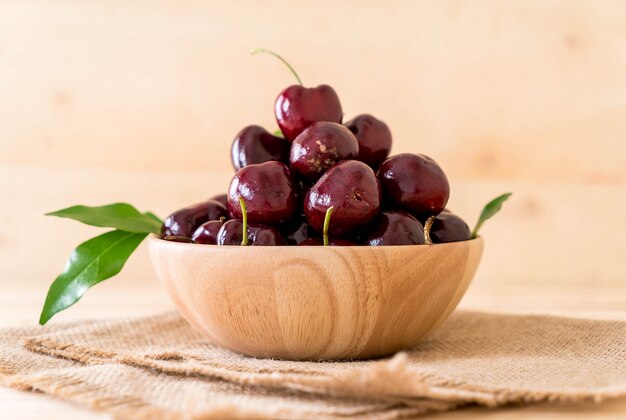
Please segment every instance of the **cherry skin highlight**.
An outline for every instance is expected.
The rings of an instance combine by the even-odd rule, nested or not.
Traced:
[[[249,246],[270,246],[287,245],[287,242],[278,230],[274,227],[258,225],[248,225],[248,234]],[[223,245],[241,246],[243,237],[243,224],[241,220],[233,219],[223,224],[217,235],[217,245]]]
[[[304,214],[303,214],[294,218],[294,219],[283,228],[281,230],[288,244],[295,245],[299,244],[304,241],[311,238],[320,238],[320,233],[316,231],[312,227],[308,222]]]
[[[448,211],[443,210],[434,220],[430,232],[430,236],[433,243],[444,243],[462,241],[471,239],[471,230],[465,221],[458,216]]]
[[[278,224],[286,222],[293,218],[298,206],[294,184],[289,168],[280,162],[271,161],[260,164],[249,165],[237,171],[230,183],[228,201],[228,209],[232,218],[241,219],[242,214],[239,197],[243,198],[247,206],[248,222],[255,224]]]
[[[358,244],[348,239],[336,238],[338,239],[329,239],[329,246],[354,246]],[[310,238],[305,240],[298,244],[300,246],[324,246],[322,238]]]
[[[197,228],[192,234],[191,239],[199,244],[217,245],[217,235],[220,229],[224,223],[220,220],[213,220],[204,223]]]
[[[204,222],[211,220],[217,220],[228,215],[226,207],[220,202],[213,200],[200,203],[178,210],[167,217],[162,225],[161,234],[162,237],[169,236],[180,236],[190,238],[195,229]]]
[[[392,201],[396,209],[406,210],[419,219],[425,219],[429,216],[439,214],[446,206],[450,193],[450,189],[447,177],[439,165],[428,156],[405,153],[388,157],[380,166],[377,174],[385,197]]]
[[[325,171],[335,164],[343,160],[355,159],[359,152],[359,146],[357,140],[350,130],[340,124],[329,122],[318,122],[311,125],[298,135],[291,145],[289,157],[290,169],[307,182],[314,182],[322,176]]]
[[[290,148],[290,142],[280,137],[272,135],[268,131],[261,127],[256,125],[252,125],[246,127],[239,132],[232,143],[231,150],[231,155],[233,167],[237,170],[251,164],[257,164],[272,161],[276,161],[288,163],[289,152]]]
[[[292,141],[303,131],[315,122],[326,121],[341,123],[343,113],[339,98],[333,88],[327,85],[322,85],[311,88],[307,88],[300,85],[292,85],[281,92],[278,96],[275,103],[275,112],[276,120],[282,132],[287,140]]]
[[[425,242],[423,226],[418,220],[406,212],[400,211],[391,211],[381,213],[377,216],[369,227],[367,232],[365,241],[368,245],[373,246],[406,245],[424,244]]]
[[[343,124],[354,134],[358,142],[359,152],[357,159],[367,164],[373,168],[377,168],[388,156],[390,152],[392,144],[392,135],[388,125],[369,114],[362,114]]]
[[[307,193],[305,197],[304,208],[306,217],[310,225],[318,231],[322,232],[326,212],[330,206],[334,207],[328,233],[332,236],[340,236],[370,222],[378,213],[380,209],[381,193],[378,181],[372,169],[362,162],[352,160],[339,163],[328,170]]]
[[[227,194],[218,194],[220,195],[216,195],[210,198],[210,200],[214,200],[219,202],[223,204],[227,209],[228,205],[228,198]]]

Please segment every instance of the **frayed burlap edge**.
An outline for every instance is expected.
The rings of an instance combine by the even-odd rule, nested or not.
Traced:
[[[402,352],[397,354],[389,360],[377,362],[370,367],[359,372],[356,378],[354,372],[338,372],[330,377],[324,374],[316,375],[291,374],[283,372],[279,374],[230,372],[228,369],[202,364],[190,357],[183,366],[164,366],[162,362],[167,359],[166,355],[137,356],[123,355],[91,348],[64,344],[48,338],[35,337],[24,340],[23,344],[28,350],[47,355],[61,357],[87,364],[119,363],[131,366],[158,370],[167,374],[204,377],[223,380],[242,385],[267,387],[274,389],[287,389],[319,395],[329,395],[381,401],[411,405],[412,401],[427,399],[460,404],[473,403],[488,407],[494,407],[515,403],[563,402],[601,402],[608,399],[626,397],[626,387],[597,389],[592,392],[570,392],[561,390],[553,392],[543,390],[525,389],[489,388],[448,378],[425,375],[409,367],[407,363],[407,354]],[[395,390],[394,395],[387,394],[380,386],[382,383],[387,390],[392,383]],[[179,353],[175,359],[181,359]]]

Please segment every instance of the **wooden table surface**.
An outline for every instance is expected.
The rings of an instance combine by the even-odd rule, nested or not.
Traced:
[[[525,286],[501,284],[500,288],[477,278],[460,305],[461,308],[523,313],[546,313],[603,319],[626,319],[626,284],[600,293],[592,287],[578,287],[565,290],[556,283],[548,287],[529,284]],[[86,317],[97,318],[139,314],[171,309],[171,305],[156,279],[152,278],[130,284],[113,281],[101,284],[70,311],[61,314],[55,321]],[[443,419],[450,418],[548,418],[567,419],[579,414],[587,418],[620,419],[626,417],[626,398],[597,404],[544,404],[521,407],[509,407],[494,410],[476,407],[454,412],[438,414],[434,417]],[[7,418],[86,419],[108,418],[106,415],[85,410],[68,403],[43,395],[0,388],[0,418]],[[22,284],[12,291],[0,294],[0,302],[4,315],[0,325],[5,326],[21,323],[34,323],[40,309],[42,290],[38,284]]]

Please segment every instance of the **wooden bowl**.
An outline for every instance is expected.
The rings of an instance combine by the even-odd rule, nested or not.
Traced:
[[[431,245],[367,247],[327,247],[315,246],[249,247],[200,245],[171,242],[151,237],[149,243],[151,258],[157,274],[172,300],[189,323],[215,344],[250,356],[303,360],[368,358],[386,355],[412,346],[446,320],[464,294],[478,266],[483,250],[483,238],[461,242]]]

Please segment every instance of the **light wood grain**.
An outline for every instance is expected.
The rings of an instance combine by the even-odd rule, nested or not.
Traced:
[[[415,344],[447,318],[463,296],[478,267],[483,247],[483,239],[435,245],[368,247],[229,247],[194,245],[169,242],[151,236],[149,243],[150,252],[155,270],[164,287],[184,317],[213,343],[251,356],[306,360],[369,358],[387,355]]]

